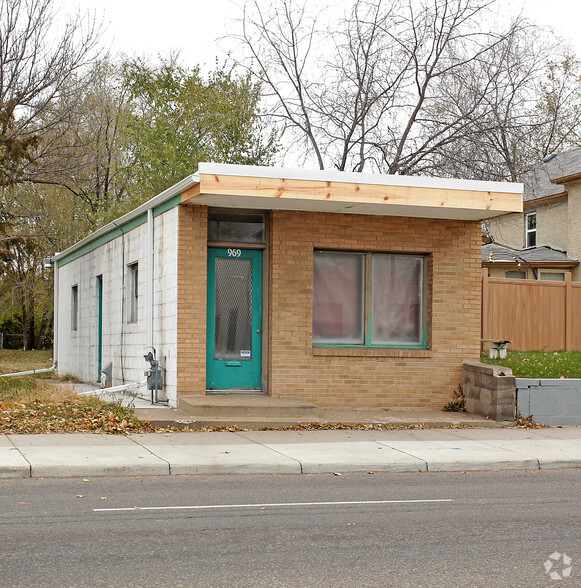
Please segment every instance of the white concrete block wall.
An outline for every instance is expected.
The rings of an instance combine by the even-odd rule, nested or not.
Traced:
[[[58,370],[60,374],[71,374],[87,382],[98,382],[98,301],[97,276],[103,275],[102,367],[113,362],[113,384],[143,380],[148,365],[143,356],[147,353],[147,236],[147,224],[142,224],[59,268],[58,333]],[[154,218],[154,282],[153,343],[162,367],[166,368],[166,386],[160,397],[169,398],[171,406],[176,404],[177,302],[177,208],[173,208]],[[129,323],[131,283],[129,265],[138,262],[138,321]],[[71,330],[71,289],[75,283],[78,287],[78,327],[76,331]]]

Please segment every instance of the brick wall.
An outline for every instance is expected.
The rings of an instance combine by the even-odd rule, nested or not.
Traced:
[[[179,209],[178,250],[178,300],[177,355],[177,380],[178,394],[205,394],[206,386],[206,318],[207,274],[207,207],[180,205]]]
[[[456,396],[460,384],[463,359],[479,359],[480,341],[480,223],[428,219],[273,211],[270,224],[269,319],[270,328],[269,345],[270,366],[269,391],[274,396],[296,396],[324,406],[419,407],[440,408]],[[430,253],[429,276],[429,332],[430,350],[334,349],[312,347],[312,307],[313,251],[318,248],[389,252]]]

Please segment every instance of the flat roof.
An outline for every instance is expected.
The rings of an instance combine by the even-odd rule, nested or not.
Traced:
[[[513,212],[522,212],[523,184],[429,177],[343,172],[332,170],[312,170],[205,163],[200,163],[198,168],[199,184],[183,193],[183,202],[218,207],[270,210],[286,210],[393,216],[402,216],[462,220],[483,220]]]
[[[54,257],[55,261],[65,263],[73,255],[77,256],[122,233],[123,227],[143,223],[149,210],[160,213],[180,203],[205,205],[214,207],[265,210],[285,210],[414,217],[477,221],[523,210],[523,184],[428,177],[285,168],[200,162],[197,171],[130,212],[101,228]]]

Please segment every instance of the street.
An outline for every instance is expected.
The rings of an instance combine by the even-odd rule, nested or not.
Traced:
[[[453,586],[581,586],[581,470],[533,471],[527,472],[502,472],[314,475],[192,476],[136,478],[50,479],[1,480],[0,484],[1,586]],[[549,570],[560,577],[552,580],[545,568],[546,561]]]

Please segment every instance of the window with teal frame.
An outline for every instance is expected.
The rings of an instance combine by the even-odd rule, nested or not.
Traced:
[[[413,348],[427,349],[426,292],[427,256],[402,254],[325,251],[315,250],[314,255],[313,296],[313,346]]]

